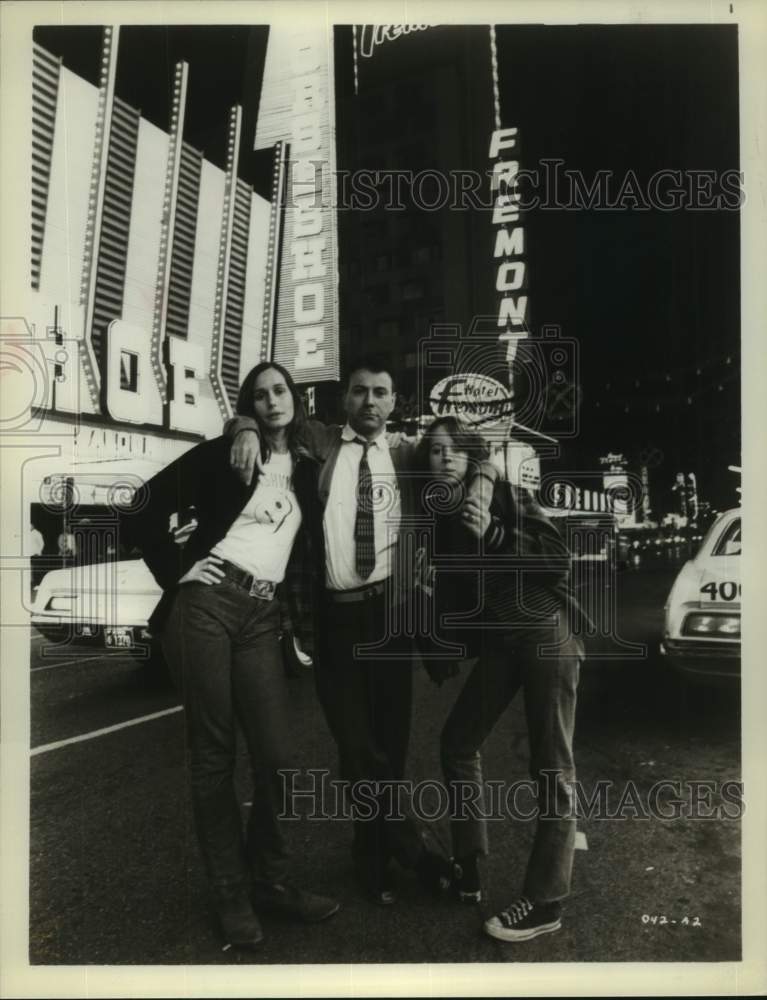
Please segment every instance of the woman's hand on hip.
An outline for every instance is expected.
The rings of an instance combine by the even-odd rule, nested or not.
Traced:
[[[479,539],[483,538],[491,522],[491,516],[489,510],[479,498],[473,496],[468,498],[464,504],[461,515],[464,526],[474,535]]]
[[[189,571],[179,580],[180,584],[195,582],[200,582],[207,585],[211,585],[219,583],[224,579],[224,573],[221,567],[222,559],[214,555],[210,555],[193,564]]]

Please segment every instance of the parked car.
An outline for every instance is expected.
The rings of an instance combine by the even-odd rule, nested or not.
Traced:
[[[48,572],[37,587],[32,609],[31,624],[53,642],[65,642],[72,647],[94,647],[110,651],[127,651],[139,660],[163,663],[159,645],[153,638],[148,627],[148,620],[162,593],[143,560],[134,559],[78,565]]]
[[[96,563],[53,570],[45,574],[38,587],[33,602],[31,624],[53,642],[67,643],[67,648],[94,647],[108,652],[127,652],[156,672],[165,674],[167,670],[159,641],[150,633],[148,621],[161,596],[161,591],[145,563],[140,557],[105,563]],[[292,634],[286,634],[283,649],[287,673],[294,675],[303,667],[312,667],[312,659],[301,650]]]
[[[665,623],[661,652],[672,666],[691,678],[738,678],[740,674],[741,636],[741,510],[737,508],[721,514],[709,529],[696,555],[682,567],[673,585],[665,606]]]

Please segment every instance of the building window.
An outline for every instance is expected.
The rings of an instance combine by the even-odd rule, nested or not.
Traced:
[[[419,282],[408,282],[402,286],[402,296],[403,300],[414,300],[423,298],[424,294],[423,284]]]
[[[395,320],[385,320],[378,323],[377,328],[377,335],[382,338],[396,338],[399,334],[399,323]]]
[[[387,232],[386,222],[375,220],[364,223],[363,230],[363,236],[364,242],[374,244],[379,242],[386,238]]]
[[[138,355],[133,352],[125,350],[121,350],[120,367],[120,388],[125,391],[138,392]]]
[[[185,393],[184,397],[186,405],[196,405],[197,401],[195,395],[192,393]],[[196,377],[196,373],[194,369],[188,368],[184,368],[185,380],[188,381]]]
[[[390,289],[388,285],[376,285],[366,289],[366,296],[371,304],[379,306],[388,304],[390,300]]]
[[[442,325],[445,321],[443,313],[439,312],[431,313],[419,313],[414,318],[414,332],[416,336],[429,336],[433,327]]]

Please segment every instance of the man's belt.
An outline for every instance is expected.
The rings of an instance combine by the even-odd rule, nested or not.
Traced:
[[[361,587],[348,590],[325,590],[326,598],[332,603],[345,603],[362,602],[383,594],[387,584],[388,580],[384,580],[365,585]]]
[[[250,596],[265,600],[272,600],[275,595],[277,585],[272,581],[261,580],[227,560],[222,560],[220,567],[228,579],[248,592]]]

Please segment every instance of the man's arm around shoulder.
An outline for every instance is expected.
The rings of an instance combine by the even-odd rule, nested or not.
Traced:
[[[247,484],[251,482],[256,465],[261,465],[261,449],[259,429],[254,417],[236,415],[225,422],[223,434],[231,442],[230,461],[231,466],[241,480]],[[310,417],[305,423],[302,436],[304,445],[311,456],[320,461],[324,460],[333,437],[334,426],[325,424]]]

